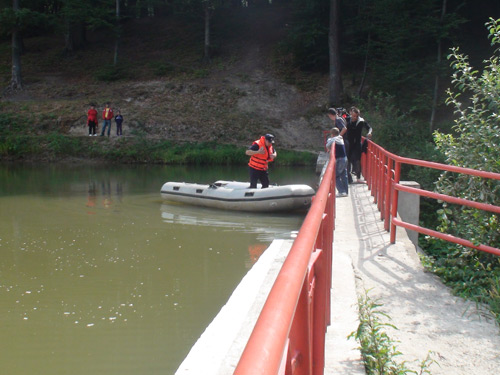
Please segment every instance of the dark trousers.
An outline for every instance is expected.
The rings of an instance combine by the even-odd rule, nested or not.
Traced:
[[[250,183],[250,188],[257,188],[257,182],[260,180],[262,187],[262,188],[266,188],[269,186],[269,182],[268,171],[258,170],[251,167],[249,167]]]
[[[88,125],[89,129],[89,135],[93,135],[96,134],[96,122],[92,121],[89,121]]]
[[[351,173],[354,173],[358,179],[360,179],[361,173],[361,142],[355,142],[350,144],[347,150],[348,164],[347,170],[349,183],[353,182]]]

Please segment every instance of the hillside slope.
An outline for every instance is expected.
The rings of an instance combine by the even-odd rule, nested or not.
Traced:
[[[264,133],[275,133],[278,148],[318,151],[322,148],[322,131],[330,126],[325,115],[327,98],[326,78],[316,75],[301,75],[314,89],[303,90],[285,82],[285,76],[280,70],[281,60],[274,57],[277,45],[285,34],[289,13],[287,5],[250,9],[228,10],[214,18],[214,33],[215,55],[209,65],[203,65],[200,60],[202,36],[196,25],[163,18],[128,20],[121,43],[120,58],[122,79],[111,82],[100,81],[96,77],[105,75],[112,57],[113,40],[108,39],[104,31],[89,34],[89,43],[86,49],[70,57],[61,55],[61,41],[43,37],[25,38],[26,53],[23,57],[23,69],[27,89],[14,95],[5,93],[0,102],[0,110],[29,117],[34,129],[39,132],[55,131],[75,136],[87,135],[86,112],[90,103],[95,103],[100,111],[108,100],[114,109],[120,109],[124,117],[124,136],[139,136],[183,142],[216,140],[222,143],[246,145]],[[6,85],[9,76],[6,68],[10,62],[7,55],[1,58],[0,81]]]

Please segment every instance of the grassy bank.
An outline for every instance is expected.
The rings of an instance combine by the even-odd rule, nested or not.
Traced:
[[[189,142],[182,143],[166,140],[152,139],[144,136],[126,137],[91,137],[66,135],[56,132],[37,134],[32,131],[27,120],[20,118],[0,114],[0,159],[12,161],[30,160],[45,161],[57,161],[72,158],[81,158],[111,162],[132,163],[179,164],[208,165],[242,165],[247,163],[248,159],[242,147],[214,142],[203,142],[199,143]],[[317,155],[311,152],[303,152],[279,150],[279,157],[276,161],[276,165],[314,165]]]

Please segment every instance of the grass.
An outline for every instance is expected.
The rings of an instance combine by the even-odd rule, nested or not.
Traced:
[[[41,128],[34,128],[31,124],[31,119],[6,113],[0,115],[0,158],[15,160],[59,160],[64,157],[85,158],[89,157],[112,162],[118,160],[124,163],[150,163],[173,164],[208,165],[245,165],[249,160],[240,146],[229,144],[222,144],[218,142],[186,142],[182,143],[165,140],[146,138],[146,134],[137,128],[133,138],[121,138],[119,142],[112,142],[106,137],[100,138],[78,137],[62,134],[56,131],[46,129],[42,132],[36,132]],[[284,150],[280,150],[280,156],[275,165],[299,166],[314,165],[317,156],[313,153]],[[50,119],[55,122],[55,117]]]
[[[403,354],[397,350],[396,342],[389,337],[386,332],[386,328],[398,329],[392,324],[388,323],[390,316],[381,310],[382,304],[368,296],[368,290],[365,294],[359,297],[358,302],[360,321],[357,331],[351,333],[348,338],[355,338],[360,344],[360,348],[364,362],[366,371],[368,375],[382,375],[431,374],[430,370],[430,366],[436,362],[432,358],[432,354],[430,351],[424,360],[418,362],[419,371],[412,370],[407,367],[406,362],[400,362],[396,359]]]

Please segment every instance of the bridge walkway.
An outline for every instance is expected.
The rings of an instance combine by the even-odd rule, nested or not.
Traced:
[[[366,185],[354,184],[350,186],[350,196],[336,199],[336,215],[333,257],[332,316],[326,339],[326,357],[325,374],[360,374],[364,372],[354,341],[345,339],[348,334],[357,328],[356,298],[367,290],[371,299],[378,299],[382,305],[381,310],[388,314],[397,330],[387,327],[386,332],[396,343],[397,349],[403,354],[395,359],[407,362],[407,366],[416,370],[429,353],[437,363],[430,366],[432,375],[449,374],[500,374],[500,329],[485,310],[452,295],[449,288],[443,285],[435,275],[424,271],[416,250],[403,228],[398,228],[396,244],[390,245],[389,233],[384,230],[380,215]]]

